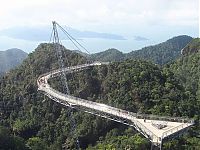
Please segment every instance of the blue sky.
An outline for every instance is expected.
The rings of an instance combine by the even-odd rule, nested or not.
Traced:
[[[27,52],[30,52],[36,48],[39,43],[44,42],[49,42],[51,30],[51,21],[55,20],[56,21],[70,32],[72,36],[78,39],[80,43],[84,45],[91,53],[102,51],[111,48],[116,48],[124,52],[128,52],[139,49],[146,46],[156,44],[178,35],[188,35],[194,37],[199,36],[199,4],[198,0],[100,0],[21,0],[10,0],[8,1],[4,1],[0,7],[0,50],[4,50],[15,47],[19,48]],[[74,49],[76,48],[67,40],[62,42],[67,48]],[[62,39],[66,39],[63,36]]]

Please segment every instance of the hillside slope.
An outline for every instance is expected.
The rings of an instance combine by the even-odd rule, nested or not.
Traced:
[[[141,50],[133,51],[127,55],[127,58],[135,58],[140,59],[149,60],[157,64],[163,65],[169,62],[171,62],[181,56],[181,51],[192,39],[193,38],[185,35],[181,36],[174,37],[168,40],[167,41],[156,45],[143,48]]]
[[[186,95],[187,95],[188,99],[182,103],[182,110],[183,114],[187,115],[192,116],[196,119],[196,125],[194,128],[192,133],[193,137],[185,140],[188,142],[191,142],[193,146],[193,149],[200,149],[200,125],[199,127],[200,121],[199,115],[200,113],[200,53],[199,49],[200,41],[198,38],[192,41],[182,50],[184,55],[182,57],[171,64],[164,67],[172,71],[175,76],[179,79],[180,83],[184,87]]]
[[[13,48],[14,49],[9,49],[5,51],[0,51],[0,73],[4,73],[17,66],[22,63],[23,60],[27,57],[27,53],[26,53],[23,51],[19,49]]]
[[[116,49],[109,49],[105,51],[102,52],[89,55],[87,55],[87,57],[93,59],[91,60],[106,61],[112,61],[110,62],[117,61],[122,61],[128,59],[141,59],[151,61],[154,63],[161,65],[163,65],[165,64],[173,61],[181,56],[181,49],[183,49],[192,39],[192,37],[184,35],[180,36],[174,37],[162,43],[155,45],[142,48],[143,49],[133,51],[129,53],[123,53]]]
[[[186,48],[185,46],[183,50],[182,48],[182,53],[183,55],[187,55],[195,53],[200,52],[200,38],[195,38],[195,39],[191,41],[187,46],[186,44]]]
[[[9,140],[5,140],[0,144],[0,148],[5,149],[28,149],[74,149],[75,147],[75,138],[77,134],[80,141],[80,145],[82,149],[125,149],[128,147],[132,149],[150,149],[150,144],[145,138],[138,134],[132,129],[124,125],[85,113],[77,111],[74,112],[73,116],[77,122],[76,134],[72,134],[70,124],[69,109],[66,108],[44,96],[43,94],[37,91],[36,80],[39,75],[57,68],[58,65],[55,53],[51,44],[41,44],[33,53],[29,54],[28,58],[17,68],[9,73],[0,80],[0,118],[1,116],[0,127],[0,138],[6,130],[7,127],[10,132]],[[182,87],[169,69],[163,69],[149,62],[136,60],[129,60],[122,62],[114,62],[107,66],[97,67],[67,76],[71,94],[83,98],[90,100],[108,104],[112,106],[129,110],[134,112],[149,113],[173,116],[190,116],[189,112],[189,108],[183,108],[183,102],[188,99],[187,95]],[[68,50],[65,50],[65,64],[74,65],[81,64],[87,61],[85,58]],[[53,87],[57,87],[60,90],[64,90],[59,86],[61,85],[59,77],[49,82]],[[179,148],[182,148],[179,142],[174,144]],[[12,135],[15,135],[14,143]],[[15,146],[18,141],[18,148]],[[190,146],[191,142],[185,145]]]
[[[200,53],[199,48],[200,44],[200,40],[197,38],[190,42],[190,44],[186,46],[183,50],[184,54],[185,55],[170,65],[168,66],[173,73],[180,79],[182,86],[183,84],[185,88],[191,99],[188,102],[192,108],[191,109],[192,112],[198,111],[200,111],[196,109],[199,108],[200,104],[199,105],[200,97]],[[194,102],[196,103],[191,103]]]

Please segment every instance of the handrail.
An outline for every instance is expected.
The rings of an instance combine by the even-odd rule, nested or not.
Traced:
[[[192,120],[187,118],[181,117],[174,117],[164,116],[160,116],[149,114],[151,115],[147,114],[149,115],[143,114],[137,114],[138,119],[139,118],[141,118],[139,117],[144,118],[152,120],[157,120],[166,121],[170,121],[174,122],[172,121],[177,122],[185,122],[194,121]]]
[[[71,95],[64,94],[50,87],[47,89],[51,92],[53,92],[60,95],[70,99],[78,101],[83,104],[84,103],[85,103],[96,106],[101,106],[101,107],[103,106],[108,108],[106,109],[110,109],[110,110],[122,113],[125,112],[129,112],[127,111],[113,107],[103,104],[95,102],[90,101],[83,99],[71,96]],[[134,113],[130,115],[134,116],[133,117],[132,121],[134,122],[132,123],[136,123],[134,124],[138,126],[138,127],[143,129],[143,131],[144,131],[148,134],[149,134],[152,140],[154,139],[154,136],[158,141],[159,137],[157,136],[143,125],[138,121],[135,119],[133,118],[136,117]],[[112,114],[111,111],[110,113]]]
[[[185,123],[175,127],[167,131],[163,132],[162,137],[163,138],[164,138],[170,135],[169,133],[173,133],[173,131],[177,131],[182,128],[191,126],[192,125],[193,125],[192,121],[191,123],[187,122],[189,123]]]
[[[77,102],[75,103],[71,102],[72,104],[77,105],[79,103],[87,105],[87,104],[93,106],[91,105],[96,106],[98,106],[100,108],[101,106],[102,110],[104,109],[109,110],[113,110],[109,113],[116,114],[114,115],[118,114],[120,116],[122,116],[124,114],[131,116],[132,116],[132,120],[134,116],[135,118],[135,114],[133,113],[129,113],[128,111],[113,107],[108,105],[95,102],[86,100],[84,99],[78,98],[70,95],[64,94],[50,87],[48,87],[48,91],[52,93],[53,92],[57,94],[72,100]],[[116,112],[114,113],[112,113],[112,112]]]

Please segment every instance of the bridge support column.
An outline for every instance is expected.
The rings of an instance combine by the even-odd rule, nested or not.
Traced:
[[[160,145],[160,150],[162,150],[162,139]]]
[[[151,150],[153,150],[153,143],[151,141]]]

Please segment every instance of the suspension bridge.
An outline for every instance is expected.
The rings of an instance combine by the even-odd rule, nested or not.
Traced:
[[[59,63],[60,68],[41,75],[37,79],[38,90],[40,91],[54,101],[62,105],[66,106],[70,108],[81,110],[85,112],[118,122],[133,127],[144,136],[151,141],[152,147],[157,146],[162,150],[162,144],[165,139],[169,139],[180,135],[184,132],[195,123],[193,120],[184,118],[176,117],[165,117],[143,114],[139,114],[131,112],[117,108],[104,104],[91,101],[76,97],[75,97],[70,94],[67,82],[66,75],[75,73],[82,70],[88,69],[95,66],[109,65],[109,62],[96,62],[83,64],[81,65],[65,67],[64,66],[62,55],[62,50],[60,44],[57,30],[56,25],[60,26],[55,22],[53,22],[53,31],[55,48],[57,55]],[[67,92],[66,93],[62,93],[51,87],[48,80],[52,78],[59,77],[57,76],[61,76],[63,83],[64,81],[65,88]],[[68,35],[69,39],[70,37],[73,41],[73,37],[71,36],[62,28]]]

